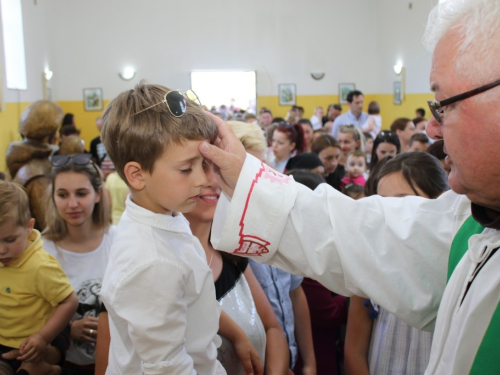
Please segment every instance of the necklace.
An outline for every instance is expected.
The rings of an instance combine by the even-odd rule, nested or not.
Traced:
[[[213,256],[215,251],[212,249],[211,250],[211,254],[210,259],[208,263],[208,267],[210,268],[211,262],[212,264]]]

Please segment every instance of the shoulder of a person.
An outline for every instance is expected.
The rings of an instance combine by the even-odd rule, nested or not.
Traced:
[[[143,256],[142,252],[130,254],[125,262],[114,262],[111,259],[104,276],[101,292],[105,297],[106,302],[115,302],[128,300],[138,289],[151,290],[153,294],[160,295],[170,298],[177,298],[172,290],[186,287],[192,278],[192,270],[187,268],[182,264],[171,259],[159,259],[155,257]],[[168,285],[165,284],[165,280],[168,280]]]
[[[61,276],[57,273],[59,272],[65,274],[59,261],[51,254],[45,251],[38,251],[33,258],[33,261],[36,261],[36,276],[38,278],[52,278]]]
[[[248,258],[234,256],[234,261],[239,270],[243,273],[244,273],[247,268],[249,264],[249,262]],[[229,253],[228,255],[230,255]]]
[[[107,233],[106,231],[105,235],[108,236],[111,241],[113,240],[117,232],[117,226],[115,225],[110,225],[107,229]]]
[[[99,247],[100,250],[104,251],[109,254],[111,250],[111,248],[115,239],[115,236],[117,232],[117,228],[116,225],[111,225],[105,229],[105,232],[100,246]]]
[[[439,196],[437,199],[441,201],[447,202],[453,208],[455,212],[455,216],[466,216],[468,217],[471,213],[471,202],[466,195],[458,194],[451,189]]]
[[[195,246],[194,244],[186,243],[182,250],[182,256],[186,255],[183,259],[178,255],[176,249],[171,241],[163,236],[156,236],[145,233],[132,233],[129,231],[124,231],[122,226],[118,226],[115,230],[114,236],[110,248],[111,257],[110,259],[116,267],[116,272],[136,272],[131,269],[135,270],[162,267],[167,268],[174,267],[180,269],[185,274],[190,274],[191,268],[189,262],[190,256],[188,252],[196,250],[185,249],[190,246]],[[150,230],[155,228],[145,226]],[[184,235],[182,241],[186,242]],[[175,242],[179,245],[179,240]]]
[[[447,200],[445,201],[454,202],[456,206],[457,205],[466,205],[470,206],[471,202],[467,197],[466,195],[460,194],[457,193],[450,189],[439,196],[439,197],[435,199],[441,201]]]
[[[56,246],[54,242],[44,237],[42,237],[42,248],[47,252],[53,256],[56,256],[57,254]]]
[[[271,266],[264,264],[259,263],[252,259],[249,259],[249,264],[252,270],[256,277],[259,281],[265,279],[271,279]]]
[[[335,125],[343,121],[344,121],[344,119],[349,112],[349,111],[336,117],[334,121],[333,122],[334,126]]]
[[[303,277],[301,276],[293,275],[295,274],[290,274],[291,282],[291,290],[294,290],[300,286],[303,280]]]

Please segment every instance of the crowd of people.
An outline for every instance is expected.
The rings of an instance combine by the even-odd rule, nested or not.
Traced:
[[[304,109],[294,105],[285,118],[274,118],[269,108],[234,122],[209,113],[178,91],[144,81],[112,100],[96,123],[100,133],[86,153],[72,115],[65,116],[50,156],[49,197],[43,213],[43,227],[36,228],[30,209],[30,191],[17,182],[0,181],[0,374],[234,374],[494,374],[500,372],[496,351],[500,329],[499,237],[500,215],[496,150],[499,93],[496,61],[488,52],[498,45],[500,7],[495,0],[449,0],[434,9],[425,39],[434,50],[431,84],[437,99],[429,104],[430,116],[420,107],[415,115],[384,124],[379,103],[371,102],[365,114],[363,92],[354,90],[347,95],[347,113],[337,104],[315,108],[312,118],[303,118]],[[482,53],[492,69],[474,71],[470,54]],[[481,48],[471,53],[470,40],[461,37],[466,31]],[[459,67],[470,66],[469,76],[461,77]]]
[[[64,326],[44,358],[37,356],[37,363],[24,355],[23,345],[3,345],[3,361],[13,370],[27,370],[31,374],[57,373],[60,365],[64,374],[104,374],[108,366],[108,356],[119,363],[139,357],[139,346],[130,353],[128,337],[116,348],[114,344],[126,332],[118,333],[117,329],[122,323],[114,305],[125,304],[130,295],[119,301],[114,289],[107,304],[102,302],[109,295],[101,291],[105,274],[109,272],[113,246],[131,248],[129,262],[136,256],[132,238],[117,234],[116,224],[121,220],[137,243],[147,241],[150,225],[144,225],[145,234],[138,235],[138,223],[143,222],[160,228],[174,226],[173,241],[177,230],[200,241],[190,240],[194,259],[187,258],[182,247],[160,257],[170,265],[155,275],[175,288],[176,282],[171,267],[190,267],[179,275],[182,281],[191,272],[211,274],[211,278],[181,289],[208,289],[211,282],[215,288],[215,300],[222,309],[221,317],[212,316],[212,327],[216,327],[222,341],[215,354],[227,374],[263,373],[330,374],[342,373],[348,297],[332,293],[318,282],[266,265],[215,250],[209,240],[212,224],[221,189],[211,168],[199,157],[196,164],[207,176],[196,185],[201,187],[192,211],[176,206],[174,211],[185,212],[185,218],[175,217],[172,223],[159,224],[153,215],[174,210],[164,206],[159,192],[144,194],[145,184],[163,181],[183,183],[183,179],[166,173],[161,179],[143,170],[138,180],[135,169],[127,176],[128,155],[115,156],[113,164],[100,135],[91,142],[90,153],[86,153],[72,114],[66,114],[58,132],[62,139],[52,141],[51,198],[45,212],[45,225],[41,234],[43,248],[60,267],[60,271],[76,293],[79,303],[67,320],[59,323]],[[283,119],[271,119],[269,126],[262,125],[270,111],[263,108],[257,122],[227,121],[248,152],[279,172],[293,176],[295,180],[313,189],[323,182],[357,199],[365,196],[365,177],[375,179],[372,164],[383,163],[401,151],[397,134],[382,130],[369,147],[370,133],[365,133],[352,124],[341,124],[337,139],[326,131],[328,122],[336,122],[330,110],[326,117],[318,107],[312,119],[295,118],[296,123],[288,123]],[[214,122],[188,101],[185,121],[194,122],[198,127],[183,137],[213,139],[216,131]],[[138,268],[133,274],[121,275],[117,279],[128,284],[137,277],[133,287],[135,293],[154,281],[149,275],[152,265],[146,262],[144,276]],[[172,288],[165,288],[157,298],[165,301],[164,315],[170,310],[168,304],[181,303]],[[11,197],[11,189],[17,191],[20,209],[25,198],[22,188],[4,181],[0,198]],[[160,86],[142,83],[133,94],[147,90],[163,94],[171,90]],[[9,249],[1,260],[5,271],[17,262],[16,255]],[[191,322],[191,328],[181,331],[178,340],[190,336],[194,340],[200,333],[199,327]],[[157,328],[164,326],[166,336],[179,310],[174,309]],[[27,251],[39,241],[30,235],[23,240]],[[28,226],[28,233],[37,233],[31,223],[16,219],[19,228]],[[153,239],[152,249],[160,247],[170,248],[169,241],[156,243]],[[195,164],[190,161],[180,173],[189,175]],[[144,254],[143,259],[159,262],[158,254]],[[12,228],[0,226],[8,243]],[[200,243],[206,263],[194,265],[195,259],[199,264]],[[214,339],[214,331],[207,330],[207,343]],[[97,130],[102,131],[103,118],[96,119]],[[162,149],[160,142],[170,142],[159,137],[156,153]],[[114,374],[116,363],[111,362],[109,371]],[[191,156],[180,148],[175,154]],[[13,219],[5,212],[5,225]],[[169,264],[179,256],[182,264]],[[107,117],[111,124],[122,119]],[[122,152],[110,146],[110,153]],[[115,178],[120,181],[121,189],[116,186]],[[356,101],[363,102],[360,92]],[[74,137],[69,147],[63,146]],[[126,204],[128,212],[122,220]],[[341,106],[331,105],[336,111]],[[159,189],[154,184],[148,189]],[[367,157],[372,163],[368,169]],[[143,192],[134,198],[134,192]],[[179,193],[171,192],[173,199]],[[167,165],[171,156],[163,161]],[[148,348],[154,341],[145,343]]]

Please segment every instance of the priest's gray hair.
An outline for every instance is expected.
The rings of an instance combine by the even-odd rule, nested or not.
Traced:
[[[423,41],[428,51],[433,51],[441,38],[450,31],[458,33],[460,39],[455,64],[457,74],[467,80],[473,81],[477,86],[488,83],[500,78],[500,71],[498,63],[500,56],[500,0],[446,0],[435,7],[430,13]]]

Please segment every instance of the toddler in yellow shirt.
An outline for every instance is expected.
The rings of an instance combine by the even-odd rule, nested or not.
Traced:
[[[0,181],[0,355],[0,375],[9,374],[19,370],[19,373],[35,375],[58,373],[60,369],[48,363],[49,345],[68,324],[78,305],[78,299],[66,275],[56,260],[43,249],[40,233],[33,228],[35,220],[31,218],[27,194],[20,185],[10,182]],[[15,359],[8,359],[7,353],[19,348],[20,356]]]

